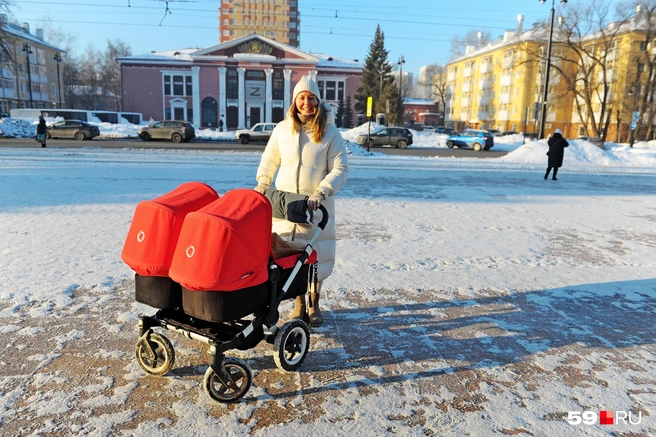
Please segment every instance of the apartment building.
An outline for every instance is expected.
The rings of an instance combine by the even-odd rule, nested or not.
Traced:
[[[649,58],[656,59],[656,42],[647,41],[645,26],[638,14],[631,19],[620,23],[610,23],[604,31],[589,35],[577,43],[582,50],[574,50],[565,43],[564,34],[556,27],[553,38],[545,127],[546,137],[560,127],[566,137],[573,138],[583,135],[605,135],[607,140],[627,142],[634,112],[640,112],[642,119],[636,132],[646,132],[649,126],[645,126],[648,116],[655,111],[640,102],[652,102],[653,85],[649,86],[648,70]],[[530,134],[539,132],[540,111],[544,93],[545,62],[549,29],[539,26],[523,31],[520,15],[518,31],[506,31],[502,38],[483,47],[467,46],[465,55],[447,64],[445,125],[459,130],[467,127],[522,132]]]
[[[300,47],[300,17],[298,9],[298,0],[221,0],[221,5],[219,11],[219,42],[225,42],[252,34],[259,34],[272,40],[286,44],[296,48]]]
[[[8,114],[10,109],[25,108],[55,108],[62,107],[64,103],[61,63],[63,51],[45,41],[43,29],[38,29],[32,34],[28,23],[18,24],[9,22],[6,15],[0,13],[0,24],[7,42],[9,56],[0,53],[0,113]]]

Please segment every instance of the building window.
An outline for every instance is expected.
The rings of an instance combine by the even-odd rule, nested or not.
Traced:
[[[165,75],[164,78],[164,94],[167,95],[171,95],[171,77],[167,75]]]
[[[193,93],[192,81],[192,77],[190,76],[186,76],[185,78],[186,94],[187,96],[191,96]]]
[[[227,81],[227,99],[238,99],[238,76],[236,70],[228,70],[227,75],[228,76]]]
[[[275,100],[284,100],[284,83],[283,79],[284,77],[282,72],[273,72],[273,79],[272,88],[273,86],[272,98]]]
[[[336,100],[336,82],[334,81],[328,81],[326,82],[326,86],[325,99],[328,100],[332,100],[332,101]]]
[[[341,101],[344,100],[344,94],[345,86],[344,82],[340,81],[339,83],[338,81],[338,91],[337,100]]]
[[[174,77],[173,75],[173,95],[177,96],[181,96],[184,95],[184,85],[183,76],[179,75],[175,75]]]

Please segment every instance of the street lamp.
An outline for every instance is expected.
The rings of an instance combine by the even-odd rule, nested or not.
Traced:
[[[26,43],[23,46],[22,51],[26,52],[27,65],[28,75],[28,82],[30,101],[30,108],[33,108],[33,101],[32,90],[31,77],[30,54],[34,53],[33,52],[31,47]]]
[[[633,147],[635,140],[635,134],[639,119],[639,107],[638,109],[639,103],[640,85],[638,82],[635,87],[635,93],[633,87],[630,88],[627,94],[630,96],[634,95],[634,110],[632,116],[632,121],[630,125],[630,132],[629,139],[630,147]]]
[[[54,59],[57,63],[57,70],[58,92],[59,104],[58,108],[61,109],[62,107],[61,89],[60,70],[60,64],[62,60],[61,55],[58,51],[54,57]]]
[[[398,63],[400,71],[399,80],[399,87],[402,100],[403,98],[403,74],[402,67],[405,62],[403,55],[401,53]]]
[[[550,27],[546,61],[546,66],[544,74],[543,94],[542,103],[542,108],[540,116],[540,126],[538,138],[541,139],[545,137],[545,127],[548,103],[547,101],[548,97],[549,76],[551,63],[551,57],[553,33],[555,9],[555,0],[552,0],[552,7],[550,13]],[[567,3],[567,0],[561,0],[561,4]],[[542,3],[546,3],[546,0],[538,0]]]
[[[380,80],[380,84],[379,99],[381,95],[382,97],[383,89],[383,76],[385,72],[386,71],[382,68],[381,68],[377,70],[379,74]]]

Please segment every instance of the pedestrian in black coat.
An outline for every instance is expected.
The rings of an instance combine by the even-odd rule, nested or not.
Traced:
[[[549,152],[547,152],[548,158],[548,165],[544,179],[548,178],[550,172],[553,167],[553,175],[552,180],[557,180],[556,176],[559,168],[562,166],[564,154],[564,149],[569,145],[566,139],[563,138],[562,133],[560,129],[556,129],[556,130],[552,137],[548,139]]]
[[[39,115],[39,122],[36,130],[37,136],[37,141],[41,142],[42,146],[42,147],[46,147],[46,123],[44,118],[42,114],[40,117]]]

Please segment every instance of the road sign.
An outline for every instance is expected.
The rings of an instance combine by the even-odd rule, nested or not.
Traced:
[[[632,121],[630,124],[630,130],[635,130],[637,126],[637,125],[636,121]]]
[[[367,99],[367,103],[366,112],[367,117],[371,117],[372,115],[372,98],[370,95]]]
[[[632,121],[633,123],[637,123],[639,119],[640,113],[638,111],[634,111],[632,117]]]

